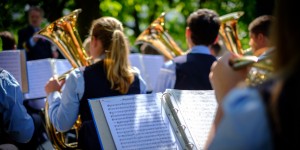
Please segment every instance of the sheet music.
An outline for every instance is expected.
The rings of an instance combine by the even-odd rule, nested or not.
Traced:
[[[149,77],[147,73],[146,72],[146,68],[145,68],[143,59],[142,54],[138,53],[134,53],[129,55],[129,60],[132,66],[137,67],[140,71],[140,73],[142,77],[146,83],[147,85],[146,84],[147,88],[147,91],[150,91],[152,88],[150,82],[151,82]]]
[[[19,50],[6,50],[8,51],[4,51],[0,52],[0,67],[1,67],[11,73],[18,82],[20,85],[21,88],[22,86],[22,69],[21,65],[22,65],[20,57],[21,55],[21,51]],[[23,92],[23,87],[22,90]],[[24,73],[26,73],[25,71]]]
[[[140,70],[141,74],[141,75],[147,84],[147,91],[152,91],[156,83],[160,69],[164,62],[164,60],[163,56],[159,55],[142,54],[138,53],[133,53],[135,54],[130,54],[129,58],[131,63],[131,65],[136,67]]]
[[[54,74],[59,76],[60,75],[61,75],[68,71],[72,69],[72,67],[70,63],[67,59],[54,59]]]
[[[146,71],[147,74],[150,79],[150,83],[152,88],[150,89],[152,90],[156,83],[160,70],[160,69],[163,65],[164,63],[164,59],[162,55],[143,55],[144,64]]]
[[[46,93],[44,89],[45,85],[49,79],[53,76],[53,67],[52,69],[53,64],[51,63],[53,63],[52,59],[42,59],[38,60],[35,60],[27,61],[29,87],[29,91],[26,95],[25,93],[25,99],[30,99],[41,98],[46,97]]]
[[[173,131],[169,121],[166,115],[161,106],[161,93],[156,94],[149,94],[131,95],[119,97],[109,97],[101,99],[100,100],[107,121],[115,144],[117,149],[172,149],[181,149],[180,143],[178,141]]]
[[[203,149],[210,129],[214,119],[217,107],[217,103],[215,97],[214,91],[212,90],[173,90],[167,89],[166,91],[172,94],[175,99],[176,103],[180,112],[184,117],[185,127],[186,125],[198,149]]]

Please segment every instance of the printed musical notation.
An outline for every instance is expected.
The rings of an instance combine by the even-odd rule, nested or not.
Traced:
[[[206,140],[216,112],[217,107],[217,103],[215,99],[215,95],[213,90],[181,90],[169,89],[165,91],[168,92],[173,95],[174,99],[173,103],[174,107],[179,110],[178,112],[182,114],[184,121],[180,121],[185,123],[184,126],[186,126],[192,138],[198,149],[203,149]]]
[[[53,59],[47,58],[49,59],[43,59],[27,61],[28,78],[29,84],[29,92],[25,94],[25,99],[31,99],[44,98],[46,97],[46,93],[44,89],[44,87],[50,78],[55,75],[59,75],[71,69],[71,66],[69,62],[65,59]]]
[[[213,90],[204,91],[198,90],[179,90],[169,89],[162,93],[144,94],[126,95],[109,97],[90,99],[89,102],[101,144],[103,149],[178,149],[199,150],[203,149],[215,115],[217,105]]]
[[[172,131],[172,128],[164,112],[162,112],[160,98],[155,94],[151,95],[139,95],[131,96],[120,98],[116,98],[113,100],[102,100],[100,101],[103,107],[104,113],[108,122],[117,149],[177,149],[179,145],[177,142],[176,138]]]

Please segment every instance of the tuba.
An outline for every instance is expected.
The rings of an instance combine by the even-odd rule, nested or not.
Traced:
[[[75,68],[83,66],[87,66],[91,64],[90,60],[82,46],[82,42],[77,31],[76,26],[78,15],[81,11],[81,9],[77,9],[67,15],[56,20],[46,27],[42,29],[33,36],[38,37],[48,40],[53,44],[57,46],[59,50],[63,55],[69,61],[73,68]],[[58,132],[54,127],[50,121],[48,112],[49,106],[47,101],[46,101],[44,113],[46,131],[50,140],[52,144],[55,149],[76,149],[78,145],[77,141],[78,137],[78,129],[81,125],[80,116],[78,118],[71,130],[65,133]],[[66,134],[69,133],[76,133],[76,142],[71,142],[67,141]],[[59,80],[63,80],[68,74],[72,69],[59,77]]]
[[[251,85],[249,86],[254,86],[261,83],[272,76],[273,69],[272,65],[271,56],[274,48],[266,49],[262,49],[262,54],[258,56],[250,53],[251,49],[249,49],[243,50],[242,47],[241,43],[238,37],[237,26],[238,19],[245,13],[241,11],[237,12],[235,12],[220,16],[221,24],[219,32],[219,35],[221,42],[222,40],[227,50],[235,54],[242,56],[241,58],[235,59],[229,62],[233,69],[237,70],[246,67],[251,66],[248,74],[246,80],[246,84]]]
[[[155,50],[157,53],[155,54],[160,54],[164,56],[166,60],[170,60],[176,56],[183,55],[184,53],[179,47],[173,39],[164,28],[165,20],[165,14],[164,12],[155,20],[139,35],[135,41],[135,45],[144,44],[148,44],[146,45],[151,47],[150,48]],[[142,51],[142,53],[146,54],[150,54],[146,51]]]
[[[245,13],[241,11],[238,12],[235,12],[221,16],[220,15],[221,25],[219,31],[219,36],[224,43],[226,49],[236,54],[243,55],[243,52],[241,43],[238,37],[237,28],[238,19]]]

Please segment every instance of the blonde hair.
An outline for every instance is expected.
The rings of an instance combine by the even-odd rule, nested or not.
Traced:
[[[111,84],[111,89],[116,90],[123,94],[127,93],[131,84],[134,79],[134,75],[132,70],[130,66],[130,63],[128,59],[129,52],[129,48],[127,40],[125,35],[123,32],[123,28],[122,23],[118,20],[112,17],[101,17],[93,22],[90,34],[101,41],[104,49],[106,53],[106,56],[104,60],[104,66],[106,70],[107,74],[107,78]]]

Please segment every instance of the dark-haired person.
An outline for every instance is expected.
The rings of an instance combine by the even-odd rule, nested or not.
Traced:
[[[299,75],[300,77],[300,55],[299,46],[300,22],[295,22],[294,17],[300,15],[300,11],[294,11],[298,9],[297,1],[289,0],[276,0],[276,4],[274,17],[276,18],[271,29],[271,44],[275,47],[273,55],[271,55],[274,68],[274,76],[260,85],[253,87],[248,87],[240,83],[245,75],[239,71],[238,72],[229,67],[228,62],[232,55],[226,55],[219,59],[213,66],[210,78],[216,94],[219,106],[213,127],[207,143],[208,150],[217,150],[221,149],[225,150],[240,149],[248,150],[299,149],[300,136],[300,111],[300,97],[298,88],[300,84]],[[235,85],[239,82],[238,86],[227,86],[230,85]]]
[[[0,37],[2,41],[2,50],[12,50],[16,49],[16,43],[14,35],[11,32],[7,31],[2,31],[4,32],[0,32]]]
[[[191,90],[210,90],[212,89],[211,85],[209,81],[209,74],[211,66],[216,59],[210,52],[209,46],[216,42],[218,35],[221,22],[218,15],[215,11],[208,9],[199,9],[192,13],[191,13],[187,19],[186,36],[187,44],[188,42],[189,52],[185,55],[179,56],[165,63],[163,67],[161,68],[157,82],[153,92],[164,92],[168,88],[174,89]]]
[[[258,56],[265,52],[265,51],[271,47],[270,44],[270,35],[271,25],[274,20],[274,17],[270,15],[263,15],[256,18],[249,24],[248,28],[250,37],[249,44],[250,47],[255,56]]]

